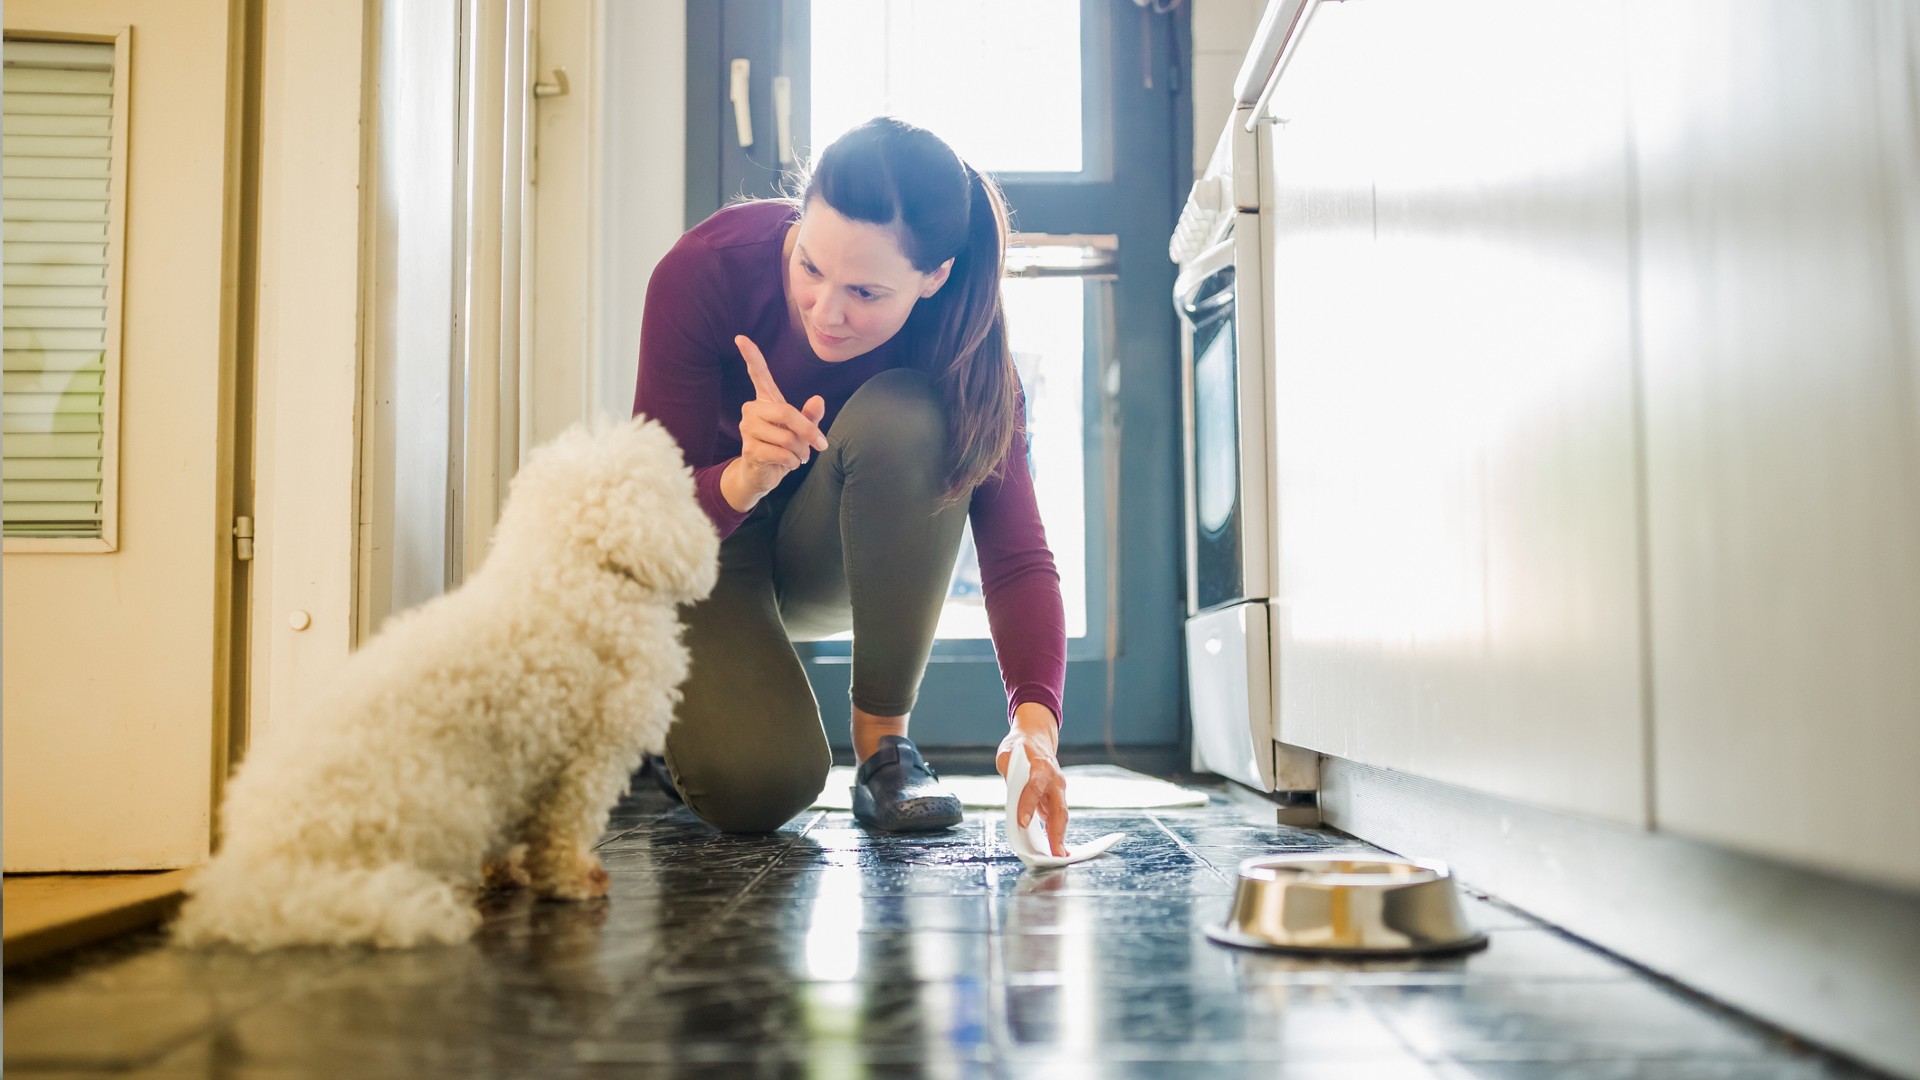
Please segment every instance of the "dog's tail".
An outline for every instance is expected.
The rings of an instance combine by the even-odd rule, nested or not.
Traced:
[[[280,863],[247,865],[217,858],[187,885],[189,897],[173,927],[174,940],[182,945],[236,944],[256,951],[284,946],[365,944],[397,948],[429,943],[453,943],[467,940],[481,920],[472,902],[458,888],[414,866],[397,863],[369,868]]]

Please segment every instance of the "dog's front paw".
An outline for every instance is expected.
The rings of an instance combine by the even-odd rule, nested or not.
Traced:
[[[610,886],[610,876],[596,857],[577,872],[539,885],[538,890],[543,897],[560,900],[588,900],[604,897],[608,894]]]
[[[591,898],[605,897],[610,892],[610,876],[603,866],[595,864],[587,874],[586,885]]]
[[[524,863],[528,845],[518,844],[495,856],[484,861],[482,867],[483,887],[488,890],[510,890],[524,888],[531,884],[532,878]]]

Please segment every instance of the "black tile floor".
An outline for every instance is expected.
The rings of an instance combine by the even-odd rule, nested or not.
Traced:
[[[716,835],[646,785],[618,809],[601,851],[614,882],[610,899],[585,905],[539,904],[520,894],[488,898],[486,923],[470,945],[399,952],[297,950],[268,955],[172,949],[157,931],[123,939],[5,976],[4,1063],[7,1077],[71,1080],[104,1075],[173,1078],[812,1077],[1279,1078],[1283,1080],[1466,1080],[1677,1078],[1684,1080],[1789,1080],[1869,1076],[1647,976],[1487,898],[1470,898],[1470,915],[1493,939],[1487,951],[1457,959],[1344,963],[1240,952],[1210,944],[1199,928],[1224,914],[1236,861],[1252,854],[1361,846],[1338,834],[1259,824],[1257,808],[1215,794],[1205,809],[1078,814],[1074,836],[1126,831],[1114,855],[1062,870],[1029,872],[1001,845],[993,815],[970,816],[961,829],[918,839],[866,834],[845,813],[809,812],[772,837]]]

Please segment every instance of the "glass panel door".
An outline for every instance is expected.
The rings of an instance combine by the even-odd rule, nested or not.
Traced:
[[[1101,0],[719,0],[689,7],[689,226],[735,197],[775,194],[781,170],[793,170],[844,130],[877,115],[895,115],[933,130],[1000,183],[1030,251],[1068,252],[1087,239],[1102,241],[1094,265],[1049,264],[1040,257],[1008,279],[1003,297],[1010,339],[1028,405],[1031,470],[1058,570],[1069,632],[1065,738],[1067,746],[1152,746],[1172,752],[1180,742],[1180,350],[1170,296],[1174,269],[1164,252],[1192,164],[1182,120],[1192,109],[1172,57],[1176,23],[1184,34],[1186,13],[1153,13]],[[964,542],[912,728],[923,746],[992,746],[1004,730],[1005,702],[970,540]],[[845,745],[850,642],[802,643],[830,739]],[[749,60],[747,106],[754,142],[741,147],[729,79],[738,59]],[[789,131],[791,160],[762,132]],[[784,124],[773,102],[790,102]]]

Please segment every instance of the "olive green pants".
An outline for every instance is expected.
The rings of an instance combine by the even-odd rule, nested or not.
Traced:
[[[710,598],[682,610],[691,665],[664,757],[689,810],[727,832],[772,832],[808,806],[821,792],[832,759],[817,703],[793,643],[853,631],[852,705],[871,714],[894,717],[911,711],[929,656],[967,514],[966,501],[938,510],[946,479],[946,413],[937,387],[923,373],[895,368],[872,377],[851,397],[831,426],[829,449],[816,455],[810,471],[788,495],[769,495],[721,545],[718,581]]]

